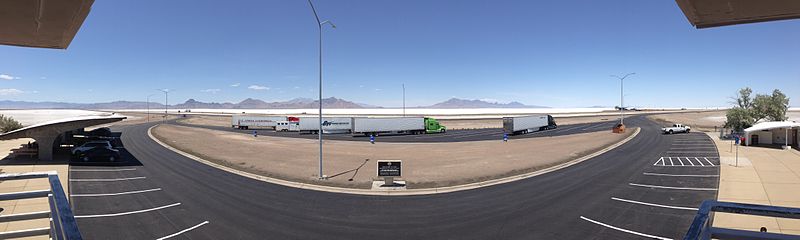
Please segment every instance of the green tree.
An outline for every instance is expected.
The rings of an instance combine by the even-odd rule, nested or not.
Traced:
[[[736,106],[728,110],[726,114],[727,119],[725,125],[726,128],[732,128],[737,131],[740,131],[753,125],[754,121],[751,115],[747,109]]]
[[[3,133],[15,130],[24,127],[19,122],[10,117],[4,116],[5,115],[0,115],[0,132],[4,132]]]
[[[738,131],[749,127],[762,120],[775,121],[783,121],[787,120],[786,113],[788,109],[789,102],[789,98],[778,89],[773,90],[772,95],[764,94],[757,94],[753,99],[752,94],[752,89],[748,88],[743,88],[738,91],[736,96],[732,98],[735,106],[727,111],[726,116],[727,120],[724,127],[733,128]]]

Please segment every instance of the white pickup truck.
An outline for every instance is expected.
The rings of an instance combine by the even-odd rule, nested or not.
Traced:
[[[668,127],[662,128],[662,132],[665,134],[682,133],[689,133],[691,130],[690,126],[688,126],[680,124],[674,124],[670,127]]]

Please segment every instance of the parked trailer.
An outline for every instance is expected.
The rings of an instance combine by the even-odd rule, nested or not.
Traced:
[[[531,116],[511,117],[503,117],[503,127],[504,133],[512,135],[530,133],[528,132],[540,131],[549,129],[553,129],[557,127],[557,125],[551,115],[529,115]]]
[[[352,134],[363,134],[367,136],[372,135],[378,136],[376,135],[387,133],[423,134],[428,133],[442,133],[446,131],[445,127],[441,125],[438,121],[432,118],[420,117],[396,117],[392,118],[352,118]]]
[[[323,133],[350,133],[352,129],[352,118],[331,118],[323,117],[322,129]],[[319,130],[319,126],[320,126],[318,117],[302,117],[299,122],[299,129],[300,133],[311,133],[316,134]]]
[[[276,124],[275,131],[278,132],[295,132],[299,131],[299,126],[297,121],[277,121]]]
[[[287,117],[266,116],[256,115],[236,114],[231,117],[231,124],[233,128],[245,129],[256,128],[264,128],[275,129],[278,121],[286,121]]]

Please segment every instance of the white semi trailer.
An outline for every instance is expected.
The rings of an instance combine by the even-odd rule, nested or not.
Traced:
[[[427,133],[442,133],[446,131],[445,126],[440,125],[438,121],[432,118],[420,117],[392,117],[388,118],[352,118],[352,134],[376,135],[388,133],[422,134]]]
[[[231,124],[233,128],[244,129],[248,129],[252,128],[257,129],[259,128],[264,129],[275,129],[278,121],[287,121],[287,117],[283,116],[283,117],[270,116],[254,115],[240,114],[236,114],[231,116]]]
[[[503,117],[503,127],[504,133],[512,135],[529,133],[530,132],[539,131],[556,128],[557,126],[552,116],[548,115],[529,115],[531,116],[509,117]]]
[[[343,117],[331,118],[323,117],[322,129],[323,133],[350,133],[352,129],[352,118],[341,118]],[[319,126],[320,126],[318,117],[301,117],[299,121],[299,129],[300,133],[317,133],[319,130]]]

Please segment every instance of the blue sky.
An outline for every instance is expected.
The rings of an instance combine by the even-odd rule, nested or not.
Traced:
[[[619,99],[619,81],[608,76],[612,74],[638,73],[626,80],[626,105],[690,107],[726,106],[737,88],[748,86],[765,93],[780,87],[792,100],[791,105],[800,106],[800,20],[751,24],[698,30],[691,26],[673,1],[387,1],[341,1],[319,0],[315,3],[321,18],[333,21],[338,29],[324,28],[325,94],[359,102],[387,106],[401,106],[401,84],[406,83],[408,106],[428,105],[451,98],[490,99],[556,107],[615,106]],[[297,97],[317,98],[317,26],[307,1],[142,1],[96,1],[86,21],[67,50],[40,49],[0,46],[0,100],[99,102],[119,100],[144,100],[158,88],[175,89],[170,96],[171,102],[192,98],[202,101],[237,102],[247,98],[286,100]]]

